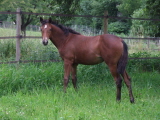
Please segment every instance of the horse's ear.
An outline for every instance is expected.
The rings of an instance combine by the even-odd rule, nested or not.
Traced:
[[[51,16],[49,19],[49,23],[53,23],[52,22]]]
[[[40,22],[42,23],[43,22],[43,18],[41,16],[40,18]]]

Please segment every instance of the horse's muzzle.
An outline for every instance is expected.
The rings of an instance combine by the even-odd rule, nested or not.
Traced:
[[[48,45],[48,40],[44,40],[42,41],[43,45],[46,45],[44,46]]]

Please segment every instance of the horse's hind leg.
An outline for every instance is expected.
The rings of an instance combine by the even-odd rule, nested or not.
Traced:
[[[125,70],[122,76],[123,76],[124,80],[129,92],[130,100],[131,103],[134,103],[134,98],[132,93],[131,80],[126,71],[127,70]]]
[[[121,90],[122,84],[122,80],[119,73],[117,71],[117,64],[112,64],[114,65],[108,65],[112,75],[114,78],[116,84],[117,90],[116,100],[119,101],[121,100]]]

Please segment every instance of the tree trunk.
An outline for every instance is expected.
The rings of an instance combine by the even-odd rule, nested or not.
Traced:
[[[22,22],[21,27],[22,35],[25,36],[26,36],[26,27],[32,22],[33,18],[32,19],[30,14],[28,15],[22,15]]]
[[[26,37],[26,27],[28,26],[24,26],[22,27],[21,25],[21,28],[22,36]]]

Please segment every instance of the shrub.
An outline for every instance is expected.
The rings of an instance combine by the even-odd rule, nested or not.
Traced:
[[[129,26],[127,23],[116,21],[118,22],[113,22],[108,25],[108,32],[112,34],[119,33],[117,34],[124,33],[126,34],[128,32]]]
[[[148,71],[152,71],[157,70],[155,71],[160,71],[160,68],[159,59],[130,59],[128,63],[128,69],[133,70],[137,70]],[[153,55],[148,52],[137,52],[139,53],[134,53],[129,55],[130,58],[143,58],[156,57],[160,56],[159,54],[157,54]]]
[[[130,32],[130,35],[131,33],[134,37],[135,35],[138,36],[155,36],[155,35],[158,31],[157,26],[151,21],[136,20],[132,20],[132,24]],[[148,18],[149,20],[149,16],[145,14],[145,9],[141,8],[142,9],[139,9],[135,11],[134,12],[132,16],[132,18]]]

